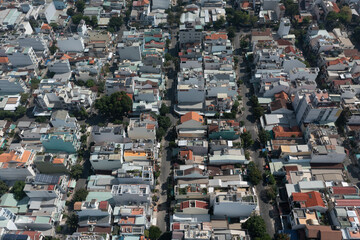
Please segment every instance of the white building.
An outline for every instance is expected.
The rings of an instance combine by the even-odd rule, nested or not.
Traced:
[[[277,32],[278,34],[281,38],[288,35],[290,30],[291,26],[290,20],[287,18],[282,18],[280,22],[280,24]]]
[[[306,123],[323,122],[335,122],[340,115],[342,111],[342,109],[339,103],[332,100],[327,91],[318,89],[314,92],[308,93],[310,92],[299,92],[295,94],[295,98],[293,101],[293,105],[296,115],[296,119],[299,124]]]
[[[253,211],[257,208],[256,198],[254,195],[250,195],[246,192],[239,193],[220,193],[217,195],[213,196],[213,207],[214,211],[213,216],[239,217],[249,217]]]
[[[131,118],[127,130],[129,138],[136,140],[137,139],[148,139],[155,140],[156,138],[157,121],[149,114],[143,114],[138,118]]]
[[[56,128],[62,128],[60,127],[71,128],[76,129],[78,126],[77,119],[74,117],[70,117],[70,116],[66,110],[58,110],[52,114],[50,121],[52,126]]]
[[[81,37],[68,37],[70,38],[59,39],[57,43],[57,45],[60,50],[64,52],[83,52],[85,48],[84,41],[85,40]]]
[[[112,188],[111,192],[116,205],[147,205],[151,203],[151,199],[150,197],[151,193],[149,185],[135,185],[122,184],[118,185],[113,185]]]

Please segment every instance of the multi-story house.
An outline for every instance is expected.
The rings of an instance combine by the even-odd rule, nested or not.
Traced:
[[[117,142],[115,143],[122,142],[125,138],[125,130],[122,125],[110,125],[110,123],[107,127],[103,127],[95,126],[92,127],[91,136],[92,140],[96,143],[107,142]]]
[[[296,93],[293,101],[293,105],[296,115],[296,119],[298,124],[318,122],[320,123],[331,122],[335,122],[340,115],[342,111],[341,107],[339,103],[331,99],[328,92],[325,90],[321,90],[319,89],[314,92],[300,92]]]
[[[69,132],[63,131],[58,132],[55,130],[42,135],[40,140],[43,146],[47,152],[59,152],[76,153],[77,151],[80,147],[80,140],[76,133]]]
[[[6,54],[9,60],[9,61],[13,67],[30,67],[33,69],[37,69],[37,66],[39,62],[39,60],[36,55],[32,47],[28,47],[20,48],[9,47],[6,51]]]
[[[142,139],[146,140],[146,139],[155,141],[156,137],[156,130],[158,126],[156,119],[154,119],[151,115],[147,113],[142,113],[139,118],[131,118],[129,124],[127,128],[128,136],[133,140]]]
[[[35,176],[36,172],[33,166],[33,162],[35,157],[35,152],[21,148],[21,149],[14,150],[4,153],[0,154],[0,179],[3,180],[8,181],[21,180],[25,180],[26,177],[31,176]]]
[[[149,205],[151,202],[151,197],[150,199],[151,194],[150,187],[149,185],[138,184],[140,185],[132,184],[122,184],[118,185],[113,185],[112,188],[111,193],[116,204],[119,205]]]

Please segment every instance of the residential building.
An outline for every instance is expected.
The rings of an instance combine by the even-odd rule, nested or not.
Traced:
[[[146,139],[155,141],[156,137],[156,130],[158,126],[156,119],[154,119],[151,115],[151,114],[146,113],[142,113],[139,118],[131,118],[129,124],[127,128],[128,136],[133,140],[142,139],[146,140]]]
[[[116,142],[114,143],[122,142],[125,138],[125,130],[122,125],[111,125],[109,123],[107,127],[92,126],[91,136],[92,140],[96,143],[107,142]]]
[[[21,148],[20,149],[14,150],[0,154],[0,179],[6,181],[25,180],[26,177],[31,176],[35,176],[36,171],[33,167],[33,162],[36,154],[32,151]]]
[[[17,49],[13,47],[9,47],[6,51],[6,54],[9,60],[9,61],[13,67],[32,67],[33,69],[37,69],[37,64],[38,66],[39,61],[32,47],[26,47]]]
[[[52,113],[50,121],[52,126],[55,128],[66,128],[77,129],[78,127],[77,119],[74,117],[70,117],[70,116],[66,110],[58,110]]]
[[[320,90],[316,90],[315,92],[304,92],[296,93],[295,98],[293,101],[293,105],[296,115],[296,119],[298,124],[307,123],[311,123],[315,122],[324,123],[335,122],[340,115],[342,111],[340,104],[331,99],[328,92],[325,89],[324,91]]]
[[[204,125],[204,120],[202,116],[195,112],[189,112],[182,116],[181,119],[181,124],[177,126],[176,127],[178,134],[179,137],[184,138],[198,138],[205,137],[207,133],[207,126]]]
[[[113,196],[114,200],[117,205],[149,205],[151,201],[150,197],[151,193],[149,185],[145,185],[125,184],[122,184],[118,185],[113,185],[112,188],[111,193]]]

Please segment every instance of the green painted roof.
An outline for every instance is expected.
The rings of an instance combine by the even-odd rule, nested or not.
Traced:
[[[107,201],[111,204],[113,205],[114,203],[113,197],[111,193],[112,192],[89,192],[87,197],[86,200],[88,202],[89,202],[93,199],[97,199],[99,201]]]
[[[4,206],[4,207],[8,206],[17,207],[18,201],[14,198],[14,194],[10,193],[7,193],[3,195],[0,199],[0,206]]]
[[[41,216],[37,216],[35,222],[36,223],[49,223],[51,219],[50,217]]]

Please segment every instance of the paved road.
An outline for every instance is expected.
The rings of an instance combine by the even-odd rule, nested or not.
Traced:
[[[241,55],[237,55],[239,59],[240,65],[237,69],[237,75],[241,80],[242,78],[244,83],[240,87],[240,94],[242,97],[242,102],[244,109],[240,117],[239,121],[243,121],[245,127],[247,131],[251,133],[254,142],[256,142],[258,135],[258,126],[254,119],[250,110],[251,106],[250,98],[253,94],[252,93],[252,87],[250,81],[250,76],[245,73],[245,63],[244,63]],[[274,213],[272,204],[265,203],[261,197],[265,194],[265,190],[262,182],[256,186],[256,190],[258,198],[260,214],[266,223],[267,233],[273,236],[275,232],[274,221],[272,217]],[[259,168],[261,172],[263,172],[264,160],[263,158],[259,158],[259,152],[258,148],[255,144],[250,152],[250,156],[252,160],[256,163]],[[239,54],[240,42],[241,37],[245,34],[241,32],[235,35],[234,42],[234,49],[237,54]]]
[[[171,126],[168,131],[165,137],[161,143],[162,148],[161,155],[160,171],[161,171],[160,177],[158,178],[159,184],[160,197],[158,203],[157,221],[157,225],[163,233],[169,230],[169,218],[168,214],[169,204],[167,197],[167,194],[169,190],[171,191],[172,189],[168,189],[168,179],[170,175],[171,169],[171,148],[168,148],[168,143],[172,140],[173,136],[171,135],[173,127],[176,126],[178,119],[171,109],[171,113],[167,115],[171,120]],[[171,69],[168,75],[168,79],[166,85],[166,94],[165,99],[163,102],[170,107],[174,105],[175,97],[176,82],[175,80],[176,76],[176,72]],[[172,33],[172,39],[171,43],[169,47],[172,54],[176,54],[176,35]]]

